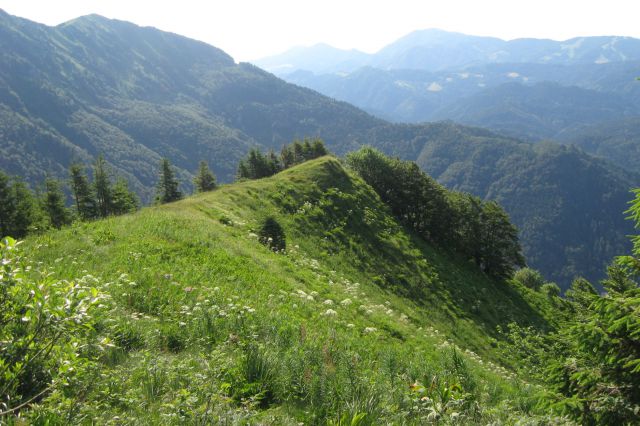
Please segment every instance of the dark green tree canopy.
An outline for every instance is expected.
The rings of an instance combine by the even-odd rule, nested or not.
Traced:
[[[196,192],[206,192],[214,190],[217,186],[216,179],[214,175],[209,168],[208,163],[202,160],[199,164],[199,167],[195,177],[194,176],[193,182]]]
[[[159,179],[156,189],[156,202],[160,204],[167,203],[179,200],[182,198],[182,194],[178,187],[179,187],[179,183],[176,177],[173,169],[168,159],[165,158],[161,160]]]
[[[296,140],[292,144],[283,146],[279,156],[271,149],[266,155],[256,148],[252,149],[248,154],[246,158],[240,161],[238,168],[237,175],[239,179],[256,179],[271,176],[296,164],[328,154],[323,142],[321,139],[309,139],[307,138],[302,141]]]
[[[388,157],[376,149],[369,147],[365,147],[347,156],[347,163],[353,169],[377,192],[382,200],[389,205],[395,216],[424,239],[441,246],[451,248],[472,259],[480,269],[490,276],[501,279],[509,278],[516,267],[525,265],[517,235],[517,229],[513,226],[504,210],[495,202],[485,202],[469,194],[450,192],[446,190],[433,179],[420,170],[415,163]]]
[[[94,189],[89,183],[87,175],[83,165],[78,163],[75,163],[70,166],[69,171],[70,177],[69,181],[72,193],[74,198],[77,216],[82,220],[89,220],[98,216],[98,208]]]

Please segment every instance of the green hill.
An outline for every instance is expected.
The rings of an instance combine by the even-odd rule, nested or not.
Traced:
[[[557,305],[563,302],[513,283],[491,281],[473,265],[431,247],[401,227],[373,190],[329,156],[294,167],[270,178],[224,186],[215,191],[129,215],[75,226],[29,239],[21,251],[33,260],[33,271],[47,269],[48,276],[93,286],[109,295],[96,326],[96,339],[110,338],[114,345],[92,354],[98,361],[70,375],[73,386],[57,385],[31,412],[39,421],[138,424],[230,423],[313,424],[367,424],[436,421],[485,424],[494,421],[509,423],[524,417],[549,418],[533,406],[538,388],[503,367],[509,360],[497,348],[502,337],[496,330],[512,321],[541,330],[553,329],[557,320]],[[286,236],[286,252],[273,252],[258,241],[259,223],[268,215],[280,223]]]
[[[608,193],[623,194],[640,181],[630,172],[624,174],[601,162],[594,168],[592,159],[572,151],[562,155],[571,156],[575,168],[564,169],[554,154],[536,158],[540,185],[551,192],[541,199],[529,184],[530,175],[521,175],[522,167],[509,167],[510,161],[522,153],[522,142],[487,131],[446,123],[415,125],[392,124],[369,115],[355,107],[283,81],[249,64],[236,64],[230,56],[215,47],[171,33],[90,14],[52,28],[0,12],[0,170],[21,177],[34,188],[48,176],[67,179],[69,165],[75,161],[87,164],[102,152],[113,173],[125,177],[144,202],[152,200],[160,158],[167,157],[175,167],[186,192],[199,162],[207,160],[221,183],[233,181],[238,162],[252,146],[279,151],[283,144],[308,136],[322,138],[331,152],[341,155],[367,144],[407,160],[417,160],[424,169],[452,188],[462,187],[459,181],[447,177],[454,172],[469,175],[492,191],[472,185],[468,190],[480,197],[498,199],[521,229],[535,225],[536,241],[530,239],[531,233],[521,234],[529,264],[566,288],[575,273],[594,279],[602,278],[602,268],[625,242],[630,226],[619,224],[628,199],[618,195],[609,202]],[[594,201],[579,212],[585,221],[596,225],[569,241],[557,229],[565,225],[563,218],[571,217],[577,194],[583,194]],[[579,264],[582,251],[594,254],[585,261],[592,269],[573,268],[561,272],[557,263],[546,261],[545,253],[552,259],[568,259],[560,265]],[[479,141],[492,152],[491,163],[476,153]],[[529,212],[554,212],[541,220]],[[517,200],[505,197],[513,193],[524,194]],[[612,212],[619,220],[601,219]],[[449,171],[446,175],[435,169],[434,164]],[[607,180],[608,186],[587,184]],[[620,179],[607,179],[608,175],[620,175]],[[425,161],[425,152],[435,153]],[[553,199],[553,207],[543,201]],[[502,164],[496,169],[487,164]]]

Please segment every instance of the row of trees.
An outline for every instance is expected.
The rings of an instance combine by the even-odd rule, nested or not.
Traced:
[[[259,149],[255,148],[250,151],[245,159],[241,160],[238,166],[237,177],[240,179],[257,179],[271,176],[294,165],[329,154],[321,139],[310,139],[306,138],[302,141],[296,140],[291,144],[283,146],[280,155],[271,150],[267,154],[263,154]]]
[[[474,261],[479,268],[489,275],[498,278],[507,278],[512,276],[515,267],[524,266],[524,261],[517,235],[517,230],[501,207],[495,202],[482,200],[469,194],[448,191],[419,169],[415,163],[388,157],[377,150],[369,147],[365,147],[347,156],[347,162],[379,195],[384,202],[389,205],[394,215],[404,224],[412,229],[425,240],[444,247],[451,247]]]
[[[92,164],[90,177],[85,166],[79,163],[72,164],[69,169],[68,187],[72,200],[71,208],[67,207],[64,182],[49,177],[34,192],[23,181],[16,177],[12,177],[0,172],[0,236],[12,236],[16,238],[22,238],[33,232],[50,228],[59,228],[76,220],[85,221],[129,213],[138,209],[141,204],[136,194],[130,190],[128,181],[120,176],[116,177],[101,154]],[[155,199],[156,203],[165,203],[179,200],[183,196],[174,170],[167,159],[163,159],[160,164],[160,170]],[[193,182],[196,192],[210,191],[216,188],[216,178],[205,162],[201,162]]]

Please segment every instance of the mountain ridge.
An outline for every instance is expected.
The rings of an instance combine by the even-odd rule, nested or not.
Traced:
[[[478,171],[486,169],[473,158],[477,144],[502,146],[497,154],[503,163],[520,151],[521,142],[489,131],[445,123],[414,125],[389,123],[341,101],[322,96],[313,90],[289,84],[250,64],[235,64],[229,56],[199,43],[183,48],[188,39],[151,29],[130,28],[126,44],[116,28],[85,28],[81,22],[62,30],[7,17],[13,24],[0,26],[0,46],[4,53],[0,70],[0,168],[9,174],[21,176],[35,187],[48,176],[67,179],[69,163],[76,161],[87,164],[102,152],[115,175],[124,176],[144,201],[152,200],[160,158],[167,157],[174,166],[186,192],[200,160],[206,160],[222,183],[234,180],[238,161],[253,147],[277,150],[296,138],[317,137],[324,139],[328,149],[341,155],[367,144],[407,160],[417,160],[422,152],[432,146],[439,147],[456,142],[465,160],[452,165],[452,155],[442,150],[428,164],[438,163],[450,171],[463,166]],[[617,244],[627,244],[624,229],[611,229],[603,224],[594,234],[584,235],[584,247],[593,247],[599,239],[614,240],[604,254],[592,262],[598,266],[609,261]],[[564,182],[546,182],[567,206],[572,194]],[[551,279],[561,279],[565,288],[571,277],[534,262]],[[626,208],[626,203],[593,209],[584,214],[594,218],[609,209],[619,212]],[[492,179],[508,187],[510,171],[502,167],[503,176],[487,174],[481,180]],[[546,249],[542,241],[528,247],[526,255],[534,259]],[[574,171],[575,176],[587,169],[601,175],[606,169],[589,167],[590,161],[576,161],[582,169]],[[613,181],[615,193],[629,190],[623,186],[633,179],[631,174],[626,179]],[[608,190],[592,195],[598,203],[604,203]],[[575,259],[577,255],[556,252],[557,259]],[[523,217],[516,224],[522,227],[530,217]],[[592,189],[582,186],[579,191],[588,193]],[[202,58],[202,51],[212,54]]]

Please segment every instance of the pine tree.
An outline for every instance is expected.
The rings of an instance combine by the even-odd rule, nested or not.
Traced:
[[[80,164],[76,163],[71,165],[69,170],[70,176],[70,185],[74,199],[76,208],[76,213],[81,220],[89,220],[95,218],[97,215],[97,203],[91,185],[90,186],[84,167]]]
[[[45,226],[43,214],[35,196],[25,183],[19,180],[15,180],[12,189],[14,194],[15,204],[15,214],[13,226],[14,231],[13,236],[17,238],[23,238],[29,233],[40,228],[44,228]]]
[[[106,217],[111,213],[112,193],[112,187],[110,175],[110,172],[103,155],[100,155],[96,160],[94,164],[93,175],[93,185],[95,193],[98,213],[99,217]]]
[[[49,219],[50,225],[58,229],[63,226],[70,223],[69,213],[65,206],[64,197],[60,184],[56,179],[47,178],[45,182],[45,191],[44,198],[42,201],[43,208]]]
[[[129,190],[128,182],[125,178],[119,177],[112,189],[112,193],[111,214],[118,215],[129,213],[135,211],[139,206],[139,200],[135,193]]]
[[[290,146],[284,145],[281,150],[280,157],[280,161],[282,165],[283,168],[286,169],[294,165],[295,161],[295,155],[292,147]]]
[[[199,162],[199,167],[195,177],[194,176],[193,182],[196,192],[206,192],[214,190],[217,186],[216,179],[214,175],[209,168],[207,163],[204,161]]]
[[[162,204],[176,201],[182,198],[182,194],[178,188],[179,184],[176,178],[173,170],[168,159],[165,158],[161,160],[160,169],[159,181],[157,185],[156,196],[156,203]]]
[[[324,145],[323,141],[319,138],[317,138],[313,140],[311,148],[312,148],[312,154],[313,158],[318,158],[320,157],[328,154],[328,152]]]

